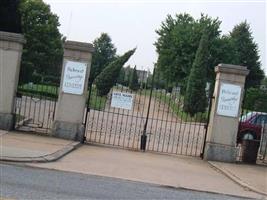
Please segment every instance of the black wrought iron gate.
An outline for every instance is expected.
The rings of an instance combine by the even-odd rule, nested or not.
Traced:
[[[39,83],[27,83],[18,85],[17,94],[15,98],[14,111],[16,118],[15,130],[43,133],[49,133],[52,127],[52,123],[54,119],[55,111],[58,95],[58,84],[54,84],[50,83],[49,84]]]
[[[170,92],[160,85],[160,77],[156,73],[148,74],[143,70],[143,77],[140,77],[141,71],[139,74],[139,82],[140,86],[138,90],[131,90],[129,86],[129,80],[118,82],[111,90],[107,96],[99,96],[96,86],[92,84],[89,89],[88,112],[86,118],[86,142],[91,143],[97,143],[115,146],[137,150],[155,151],[165,153],[186,155],[195,156],[201,156],[204,145],[209,112],[209,107],[208,105],[205,112],[196,114],[192,116],[183,111],[184,100],[184,96],[178,87],[172,87]],[[124,105],[117,105],[114,102],[114,95],[124,95],[127,100],[126,104],[132,100],[132,104],[129,108],[125,108]]]

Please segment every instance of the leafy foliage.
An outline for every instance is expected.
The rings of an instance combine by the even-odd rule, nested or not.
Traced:
[[[192,68],[189,76],[184,102],[184,111],[189,113],[192,116],[199,112],[205,112],[207,105],[207,100],[205,88],[206,88],[207,63],[208,47],[208,33],[204,32],[201,39]]]
[[[99,38],[95,39],[93,42],[94,48],[95,46],[95,51],[93,55],[91,68],[89,80],[89,84],[92,84],[95,79],[107,65],[115,59],[116,55],[116,49],[114,45],[115,44],[112,44],[110,36],[106,33],[102,33]]]
[[[261,90],[257,88],[250,88],[248,89],[247,89],[245,98],[244,103],[244,108],[248,110],[255,111],[263,112],[267,112],[267,95],[266,91]]]
[[[245,21],[235,26],[233,30],[230,34],[231,37],[233,41],[235,49],[237,53],[237,61],[235,64],[246,66],[250,71],[249,75],[247,76],[246,83],[246,88],[253,87],[259,87],[262,79],[264,78],[264,73],[262,69],[260,67],[261,65],[259,59],[258,47],[256,43],[253,41],[252,32],[251,32],[249,24]]]
[[[109,64],[96,78],[95,83],[98,90],[98,94],[101,96],[107,95],[110,90],[115,84],[121,70],[123,66],[134,53],[135,51],[135,49],[134,49],[127,52],[123,55],[119,57]]]
[[[138,81],[138,77],[136,67],[136,65],[132,71],[131,77],[130,81],[129,86],[130,89],[136,91],[140,88],[140,85]]]
[[[214,66],[220,63],[226,63],[247,66],[250,71],[251,71],[247,79],[246,87],[258,87],[264,76],[264,74],[260,67],[259,57],[257,44],[253,40],[253,39],[249,24],[247,22],[243,22],[234,27],[233,31],[228,35],[221,36],[219,30],[221,22],[218,18],[214,19],[206,15],[201,15],[200,19],[195,19],[187,13],[183,14],[178,14],[173,17],[169,15],[156,32],[159,37],[155,44],[158,55],[157,67],[160,72],[162,80],[157,81],[163,83],[166,89],[166,85],[171,86],[178,84],[182,86],[182,92],[183,94],[187,83],[192,65],[196,56],[196,52],[203,30],[207,30],[209,33],[209,39],[208,43],[209,47],[209,52],[207,55],[207,80],[213,86],[215,79]]]
[[[196,20],[188,14],[179,14],[174,17],[168,15],[165,21],[161,25],[160,29],[156,30],[156,32],[159,36],[159,38],[155,44],[157,52],[159,55],[157,63],[157,67],[161,72],[164,80],[168,80],[166,83],[167,85],[174,84],[178,81],[186,86],[187,79],[190,73],[191,68],[195,58],[200,39],[204,29],[208,30],[210,34],[210,38],[208,42],[211,44],[218,38],[220,33],[219,28],[221,22],[217,19],[213,19],[207,16],[202,14],[200,19]],[[207,61],[208,67],[212,69],[212,70],[207,71],[211,73],[207,77],[211,79],[214,73],[213,69],[215,61],[211,55],[207,55],[208,59]],[[214,48],[214,50],[216,53],[218,49]]]
[[[0,3],[0,31],[11,32],[17,33],[21,33],[21,23],[20,14],[18,10],[19,4],[19,0],[1,0]]]
[[[22,57],[22,62],[20,76],[20,82],[29,82],[32,78],[32,74],[35,72],[42,75],[51,75],[59,77],[60,76],[63,51],[61,36],[58,30],[59,23],[58,18],[55,14],[51,13],[49,5],[45,4],[42,0],[22,0],[20,5],[20,9],[22,24],[22,30],[27,42],[24,46]]]

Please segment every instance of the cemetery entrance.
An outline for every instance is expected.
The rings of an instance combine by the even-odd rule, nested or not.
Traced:
[[[86,136],[85,141],[89,143],[110,145],[128,149],[152,151],[164,153],[185,155],[194,156],[201,156],[203,151],[206,133],[206,129],[209,116],[210,102],[207,97],[207,106],[205,112],[198,113],[191,115],[184,111],[184,93],[178,83],[169,85],[161,81],[159,74],[154,71],[153,73],[143,70],[137,70],[138,78],[138,85],[135,89],[131,84],[131,69],[124,72],[124,77],[118,79],[117,83],[110,91],[108,95],[104,96],[100,96],[96,86],[93,83],[89,88],[88,111],[85,118],[86,124]]]

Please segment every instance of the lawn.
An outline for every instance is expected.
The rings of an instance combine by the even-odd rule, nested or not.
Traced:
[[[102,96],[102,97],[98,95],[97,94],[97,90],[93,84],[91,92],[90,97],[89,107],[92,109],[97,110],[102,110],[104,109],[106,104],[107,98],[106,96]],[[88,105],[88,102],[87,103]]]
[[[52,99],[50,100],[57,99],[58,95],[58,88],[57,86],[40,84],[32,84],[28,83],[28,84],[19,85],[18,88],[18,92],[20,95],[29,96],[37,98]]]

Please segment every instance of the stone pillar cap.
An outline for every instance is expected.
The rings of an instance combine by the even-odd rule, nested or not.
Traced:
[[[235,65],[227,64],[217,64],[219,65],[215,67],[215,72],[218,73],[222,73],[233,74],[247,76],[249,74],[250,70],[248,70],[246,66]]]
[[[65,40],[64,47],[66,49],[75,50],[80,51],[93,53],[95,50],[92,44],[91,43],[87,43],[74,41],[68,41],[70,40],[66,41]]]
[[[0,31],[0,40],[5,41],[15,42],[23,44],[27,42],[26,41],[23,35],[21,34],[9,32]]]

